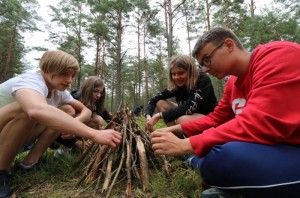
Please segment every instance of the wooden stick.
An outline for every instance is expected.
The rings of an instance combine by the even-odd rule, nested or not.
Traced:
[[[106,171],[106,175],[102,189],[102,193],[106,191],[108,187],[109,183],[111,179],[111,173],[113,161],[114,152],[113,152],[109,155]]]
[[[132,190],[131,173],[131,144],[126,140],[127,155],[126,162],[126,169],[127,179],[126,194],[125,192],[127,198],[128,197],[132,197]]]
[[[72,166],[72,170],[75,170],[81,163],[87,155],[92,149],[94,147],[95,143],[93,143],[89,145],[87,149],[84,150],[83,154],[79,157],[77,161],[76,160]],[[95,149],[97,149],[96,147]]]
[[[126,129],[123,129],[121,133],[123,135],[123,139],[122,150],[123,151],[121,157],[120,163],[115,176],[114,177],[114,178],[110,187],[106,195],[106,198],[108,198],[111,192],[112,188],[114,185],[119,174],[123,164],[125,158],[125,154],[124,149],[126,137]]]
[[[149,172],[147,158],[144,145],[142,141],[141,142],[141,137],[138,135],[136,135],[135,138],[137,144],[137,148],[139,153],[140,164],[141,172],[141,176],[142,180],[143,188],[144,191],[148,191],[151,190],[151,186],[149,180]]]

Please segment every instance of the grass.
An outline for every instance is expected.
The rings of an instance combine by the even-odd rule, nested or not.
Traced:
[[[15,170],[13,176],[12,187],[15,189],[13,197],[24,198],[61,198],[78,197],[82,198],[95,197],[105,197],[105,195],[100,192],[94,195],[94,185],[88,184],[76,185],[83,173],[83,167],[79,167],[74,171],[70,169],[72,165],[81,154],[78,150],[67,152],[56,156],[54,150],[48,149],[47,151],[43,156],[43,163],[41,163],[38,170],[28,171]],[[152,191],[144,192],[139,181],[135,179],[132,190],[134,197],[141,198],[168,197],[172,198],[191,197],[189,198],[199,197],[201,189],[201,178],[198,172],[189,168],[181,161],[175,158],[169,158],[171,175],[167,176],[161,168],[150,168],[150,179]],[[125,197],[126,179],[120,178],[119,182],[116,183],[110,197]],[[137,121],[141,127],[144,126],[144,118],[139,117]],[[18,154],[16,161],[20,161],[27,153]],[[156,125],[156,128],[164,127],[164,123],[161,122]],[[162,165],[157,167],[163,167]]]

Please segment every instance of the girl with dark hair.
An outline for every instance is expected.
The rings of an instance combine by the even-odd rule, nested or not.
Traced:
[[[104,121],[109,122],[111,118],[109,114],[105,108],[105,87],[103,82],[102,79],[96,76],[91,76],[86,79],[82,85],[81,90],[76,91],[72,91],[71,94],[74,98],[80,101],[87,107],[92,111],[92,116],[91,120],[87,123],[87,125],[93,128],[100,129],[102,126]]]
[[[89,76],[83,83],[80,90],[71,91],[71,95],[77,100],[83,103],[86,107],[92,111],[91,119],[87,122],[85,124],[90,127],[96,129],[101,129],[104,121],[108,122],[112,119],[109,114],[105,109],[105,87],[102,79],[96,76]],[[74,146],[84,149],[85,145],[83,141],[72,135],[63,133],[62,136],[56,139],[56,144],[62,144],[70,148]],[[51,146],[57,147],[55,144]]]

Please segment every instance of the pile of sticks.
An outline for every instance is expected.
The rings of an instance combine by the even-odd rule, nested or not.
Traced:
[[[120,132],[122,136],[122,142],[117,149],[113,150],[107,145],[90,144],[77,161],[73,164],[73,169],[77,168],[82,163],[87,164],[83,170],[84,173],[77,184],[78,185],[84,182],[95,186],[94,194],[98,193],[101,187],[101,193],[105,194],[108,198],[114,186],[119,180],[126,178],[127,179],[126,192],[125,191],[126,197],[132,197],[132,190],[133,180],[136,179],[142,184],[143,191],[151,191],[151,186],[149,180],[149,166],[154,167],[163,165],[163,168],[167,175],[169,175],[169,164],[165,156],[156,156],[152,149],[150,141],[150,134],[139,127],[133,114],[127,109],[123,109],[122,111],[118,112],[108,124],[105,129],[114,129]]]

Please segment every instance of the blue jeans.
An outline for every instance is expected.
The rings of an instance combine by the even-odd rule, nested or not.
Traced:
[[[191,160],[191,164],[198,170],[200,171],[203,178],[210,186],[222,189],[226,189],[240,192],[246,197],[268,197],[273,198],[278,197],[300,197],[300,146],[280,144],[274,145],[267,145],[243,142],[231,142],[213,147],[204,157],[200,158],[195,157]]]

